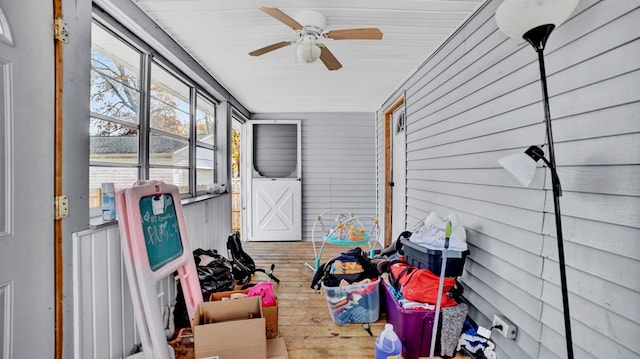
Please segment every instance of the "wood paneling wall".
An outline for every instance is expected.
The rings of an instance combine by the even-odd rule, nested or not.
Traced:
[[[310,240],[313,225],[318,215],[327,209],[343,209],[358,215],[375,216],[376,194],[375,190],[376,178],[375,155],[375,113],[289,113],[271,114],[257,114],[251,119],[301,120],[302,136],[302,192],[303,240]]]
[[[524,188],[495,162],[504,155],[545,143],[544,117],[536,52],[528,45],[517,45],[498,30],[493,16],[500,1],[489,1],[406,81],[378,112],[377,167],[379,182],[383,177],[382,112],[403,90],[406,96],[407,124],[407,222],[410,227],[433,210],[442,216],[456,212],[466,227],[470,252],[462,279],[466,298],[473,307],[470,316],[487,328],[494,314],[503,314],[519,328],[516,341],[493,336],[500,358],[562,358],[566,356],[550,172],[539,165],[532,186]],[[640,291],[640,55],[640,9],[637,1],[610,1],[582,0],[572,18],[553,32],[546,47],[545,56],[558,171],[563,190],[561,200],[574,351],[578,358],[634,358],[640,356]],[[382,189],[378,188],[378,203],[382,212]]]

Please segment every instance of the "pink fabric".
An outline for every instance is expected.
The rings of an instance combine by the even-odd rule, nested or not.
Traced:
[[[272,282],[262,282],[256,284],[250,288],[247,294],[249,296],[262,296],[262,307],[276,306],[276,299],[274,291],[274,287]]]

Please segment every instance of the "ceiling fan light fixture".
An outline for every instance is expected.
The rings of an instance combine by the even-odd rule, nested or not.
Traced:
[[[342,68],[342,64],[338,60],[325,44],[316,42],[321,37],[333,40],[381,40],[383,35],[381,30],[373,27],[369,28],[362,28],[340,29],[325,31],[327,23],[327,18],[320,12],[311,10],[301,11],[294,19],[278,8],[262,6],[259,9],[275,19],[288,26],[295,31],[297,35],[297,39],[293,41],[281,41],[249,52],[249,56],[259,56],[295,43],[296,45],[296,57],[299,62],[311,63],[320,59],[325,66],[330,71],[334,71]]]
[[[315,40],[308,36],[300,41],[297,46],[296,49],[297,58],[301,61],[306,63],[310,63],[315,62],[319,58],[321,53],[321,49],[316,45]]]

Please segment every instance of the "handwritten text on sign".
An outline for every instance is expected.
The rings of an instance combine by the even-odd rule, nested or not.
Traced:
[[[142,219],[142,228],[145,239],[146,249],[151,270],[155,271],[174,260],[182,255],[183,251],[182,242],[174,204],[173,197],[169,194],[161,194],[142,197],[140,200],[140,212]]]

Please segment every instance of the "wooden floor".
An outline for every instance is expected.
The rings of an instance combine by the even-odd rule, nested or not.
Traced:
[[[370,324],[372,336],[363,328],[362,324],[351,324],[340,326],[333,323],[330,316],[324,294],[310,289],[313,271],[305,266],[305,261],[313,265],[314,255],[312,244],[308,242],[243,242],[243,248],[256,262],[257,267],[268,269],[271,264],[275,264],[274,275],[280,279],[280,284],[276,286],[279,310],[279,335],[285,339],[290,359],[339,358],[374,358],[374,343],[377,336],[383,329],[386,320],[383,314],[376,323]],[[322,263],[349,248],[337,246],[328,246],[323,249]],[[267,281],[267,276],[259,272],[253,277],[254,281]],[[456,358],[469,358],[459,354]]]

